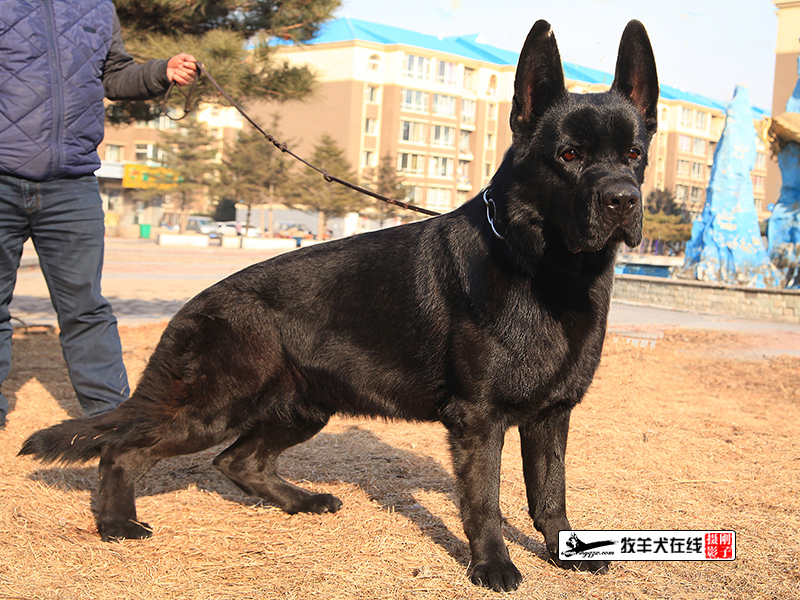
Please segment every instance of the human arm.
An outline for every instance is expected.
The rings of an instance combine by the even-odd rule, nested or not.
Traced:
[[[186,54],[179,54],[169,59],[155,59],[142,64],[137,64],[131,55],[126,51],[122,40],[120,23],[115,12],[111,46],[103,67],[102,78],[106,97],[112,100],[145,100],[165,94],[171,80],[183,86],[191,82],[194,76],[195,60],[193,56]]]

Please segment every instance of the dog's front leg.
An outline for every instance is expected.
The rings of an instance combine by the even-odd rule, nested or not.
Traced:
[[[565,486],[565,455],[571,409],[565,409],[552,414],[546,420],[519,425],[523,463],[523,468],[530,514],[537,530],[543,534],[547,550],[555,564],[564,568],[604,573],[608,570],[608,561],[595,560],[587,561],[577,561],[559,560],[558,555],[558,532],[571,529],[566,513]]]
[[[471,582],[498,591],[511,591],[517,589],[522,579],[521,574],[511,561],[501,531],[501,514],[499,504],[500,465],[505,429],[495,423],[479,422],[450,427],[450,439],[463,525],[471,547],[472,563]]]

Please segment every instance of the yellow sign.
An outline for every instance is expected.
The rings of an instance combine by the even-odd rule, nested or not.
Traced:
[[[173,187],[182,180],[181,176],[173,170],[165,167],[154,167],[138,164],[125,164],[122,182],[123,188],[152,189],[167,189]]]

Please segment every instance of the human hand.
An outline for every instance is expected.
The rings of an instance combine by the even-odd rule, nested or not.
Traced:
[[[172,81],[182,86],[191,84],[194,79],[196,68],[196,59],[190,54],[181,53],[169,59],[167,65],[167,77]]]

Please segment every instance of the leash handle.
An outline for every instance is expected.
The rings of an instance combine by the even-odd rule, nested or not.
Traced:
[[[200,61],[196,61],[196,67],[195,76],[188,94],[178,88],[178,91],[185,97],[184,113],[181,117],[175,118],[169,115],[167,111],[167,101],[175,85],[174,80],[170,83],[162,102],[164,112],[171,120],[178,121],[186,117],[194,109],[192,101],[199,80],[200,72],[204,75],[225,100],[232,106],[259,132],[271,143],[277,148],[321,174],[326,182],[334,182],[360,193],[395,206],[430,216],[437,216],[439,213],[382,195],[328,173],[291,151],[285,143],[281,143],[271,135],[264,131],[209,73]]]

